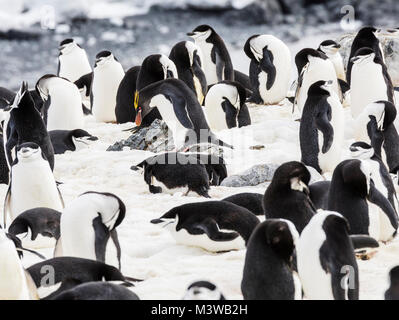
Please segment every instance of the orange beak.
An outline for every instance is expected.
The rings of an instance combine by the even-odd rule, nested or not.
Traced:
[[[141,112],[142,112],[140,107],[137,111],[135,121],[136,125],[139,126],[141,125],[142,119]]]

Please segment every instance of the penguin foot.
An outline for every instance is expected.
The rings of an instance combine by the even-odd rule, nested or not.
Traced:
[[[158,186],[156,186],[150,185],[149,188],[150,193],[156,194],[158,193],[162,193],[162,188]]]

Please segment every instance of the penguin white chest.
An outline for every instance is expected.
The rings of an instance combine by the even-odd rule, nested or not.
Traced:
[[[82,101],[80,93],[76,86],[71,83],[64,82],[64,84],[52,87],[50,91],[51,103],[47,112],[47,130],[71,130],[83,127],[84,124],[82,106]]]
[[[91,72],[92,70],[86,54],[84,50],[76,46],[73,51],[68,54],[64,54],[60,55],[59,59],[60,61],[60,65],[59,76],[67,79],[73,82],[77,81],[80,77]]]
[[[114,62],[110,62],[106,65],[98,67],[99,69],[95,68],[94,73],[92,89],[93,99],[93,113],[97,121],[102,122],[115,122],[116,120],[115,111],[117,91],[120,83],[124,76],[124,72],[121,65],[115,61]]]
[[[42,160],[23,163],[20,162],[12,167],[11,195],[10,200],[10,209],[11,218],[14,219],[21,213],[26,210],[37,207],[44,207],[51,208],[58,211],[62,211],[62,204],[53,174],[47,161]]]
[[[205,107],[204,109],[207,121],[211,129],[217,131],[221,130],[228,129],[228,127],[226,121],[226,114],[221,107],[222,99],[218,99],[217,97],[207,96],[205,100]]]
[[[184,145],[187,129],[182,125],[175,112],[172,102],[163,95],[162,94],[158,94],[151,99],[150,103],[150,107],[156,107],[161,115],[163,120],[167,125],[169,130],[171,130],[173,135],[174,143],[177,148],[183,147]],[[187,113],[185,109],[181,111]]]
[[[320,260],[320,249],[326,239],[325,233],[317,232],[311,236],[308,234],[302,234],[297,245],[297,259],[299,275],[305,295],[305,297],[311,300],[332,300],[334,299],[331,280],[331,274],[328,273],[322,268]]]
[[[197,42],[196,40],[196,45],[197,45],[201,48],[203,56],[203,68],[206,78],[207,84],[208,86],[215,83],[219,82],[216,65],[217,64],[212,61],[211,55],[213,47],[213,44],[210,43],[205,41],[201,41]]]
[[[371,103],[380,100],[388,100],[387,91],[387,86],[383,77],[382,68],[379,64],[370,63],[363,65],[353,65],[351,76],[351,113],[354,118],[358,117],[366,106]]]
[[[346,81],[346,75],[344,70],[343,61],[341,54],[338,52],[332,55],[329,55],[329,58],[333,64],[338,78],[344,81]]]

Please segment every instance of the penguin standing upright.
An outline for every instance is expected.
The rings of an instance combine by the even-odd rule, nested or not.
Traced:
[[[223,80],[234,80],[234,71],[231,59],[228,51],[221,37],[217,34],[213,28],[208,25],[199,25],[191,32],[187,33],[187,35],[193,38],[196,45],[200,47],[203,55],[203,69],[206,77],[206,81],[208,86]]]
[[[129,69],[125,74],[123,78],[120,83],[117,93],[116,100],[115,114],[117,123],[134,122],[136,114],[135,109],[132,105],[132,101],[134,101],[135,94],[136,90],[136,83],[140,70],[140,66],[136,66]]]
[[[342,100],[342,93],[339,87],[337,77],[334,66],[330,59],[323,53],[313,49],[305,48],[298,52],[294,59],[297,67],[298,75],[297,87],[295,97],[294,106],[297,106],[301,114],[305,104],[310,86],[314,83],[321,80],[327,81],[332,81],[332,90],[336,93],[340,100]]]
[[[94,67],[93,80],[91,94],[92,104],[92,111],[95,118],[98,122],[116,122],[115,111],[117,90],[124,75],[124,71],[121,64],[119,62],[110,51],[102,51],[96,55],[96,61]]]
[[[124,219],[126,211],[126,207],[120,198],[113,194],[90,191],[81,195],[67,205],[61,215],[60,232],[60,238],[57,243],[56,251],[56,255],[77,257],[95,260],[113,265],[120,269],[121,250],[116,229]],[[114,248],[109,246],[109,237],[113,242]]]
[[[48,131],[53,130],[71,130],[81,128],[84,126],[81,95],[75,84],[63,78],[52,75],[44,75],[36,82],[36,90],[45,102],[44,107],[42,111],[44,120]]]
[[[245,102],[246,100],[246,90],[242,85],[234,81],[223,81],[211,86],[205,98],[205,107],[204,109],[206,117],[212,130],[218,130],[229,129],[235,127],[240,127],[250,125],[251,121],[248,108]]]
[[[364,27],[359,30],[356,36],[353,40],[349,57],[347,67],[346,73],[347,77],[347,83],[352,87],[351,82],[352,84],[352,71],[353,63],[352,58],[355,57],[358,50],[365,47],[370,48],[374,51],[377,57],[383,61],[384,59],[382,52],[381,45],[376,35],[377,29],[373,27]]]
[[[17,156],[11,168],[10,181],[5,200],[4,219],[4,226],[6,223],[6,215],[8,214],[13,221],[18,215],[27,210],[38,207],[47,207],[58,211],[62,211],[64,204],[61,194],[58,189],[55,179],[45,155],[37,144],[30,142],[17,145]]]
[[[356,159],[342,161],[334,171],[328,193],[328,210],[339,212],[349,221],[351,234],[358,234],[369,235],[377,240],[385,239],[390,240],[396,233],[398,226],[398,217],[396,212],[389,201],[376,187],[371,174],[370,164],[365,161]],[[389,234],[380,234],[380,212],[384,213],[389,221],[391,226],[390,230],[384,228]]]
[[[298,232],[292,222],[282,219],[268,219],[257,226],[250,238],[247,247],[241,289],[245,300],[298,300],[302,298],[302,294],[301,285],[295,267],[295,247],[299,237]]]
[[[372,146],[364,142],[356,142],[351,145],[350,148],[352,158],[358,159],[368,163],[370,168],[371,176],[376,187],[384,197],[388,199],[397,214],[399,208],[398,201],[394,185],[391,177],[387,168],[379,156],[374,151]],[[385,213],[381,210],[379,210],[380,224],[380,234],[383,241],[387,241],[395,231]],[[383,238],[383,235],[387,235],[388,238]]]
[[[357,300],[359,297],[359,273],[354,250],[349,234],[349,223],[343,216],[336,212],[320,210],[310,221],[301,234],[297,243],[297,263],[299,276],[302,284],[306,299],[325,300]]]
[[[32,279],[27,271],[25,270],[19,257],[14,242],[8,238],[4,229],[0,229],[0,267],[1,271],[0,276],[0,300],[29,300],[38,299],[37,289]]]
[[[87,74],[93,72],[89,62],[86,52],[80,45],[76,43],[74,39],[69,38],[60,42],[59,49],[58,65],[58,69],[57,76],[65,78],[72,82],[76,81],[83,76]]]
[[[304,228],[316,212],[313,204],[309,197],[309,193],[308,184],[311,177],[309,172],[305,165],[296,161],[292,161],[283,164],[276,170],[270,185],[266,190],[263,201],[266,219],[277,218],[290,220],[295,226],[300,234]]]
[[[232,148],[231,146],[216,138],[210,129],[201,106],[198,101],[193,91],[180,79],[166,79],[147,86],[139,92],[138,97],[135,101],[136,117],[136,125],[140,125],[143,119],[150,114],[151,109],[157,108],[164,121],[172,132],[175,146],[177,150],[181,149],[200,142],[209,142]]]
[[[303,111],[300,126],[300,134],[301,160],[304,164],[315,168],[319,173],[332,172],[341,159],[341,152],[344,139],[344,127],[345,125],[342,105],[334,93],[331,94],[331,82],[319,81],[310,86],[308,91],[307,98]]]
[[[169,57],[175,64],[178,74],[178,78],[185,82],[189,88],[193,90],[196,95],[199,102],[202,105],[207,92],[207,84],[205,74],[202,68],[203,62],[202,54],[201,50],[198,46],[193,43],[189,41],[181,41],[174,46],[171,50]]]
[[[385,65],[382,59],[370,48],[360,48],[355,54],[351,61],[353,65],[351,73],[351,112],[353,117],[356,118],[368,104],[380,100],[385,100],[393,103],[393,87],[392,82]]]
[[[324,53],[332,62],[334,66],[337,76],[338,79],[346,82],[346,76],[344,67],[343,63],[343,59],[339,51],[341,47],[339,44],[332,40],[326,40],[319,44],[318,50]]]
[[[289,88],[289,84],[291,73],[291,54],[287,45],[279,39],[271,35],[254,35],[248,39],[244,47],[244,51],[251,60],[249,70],[252,93],[251,101],[260,104],[276,104],[282,101],[286,96]]]
[[[49,163],[52,171],[54,167],[54,150],[44,122],[38,110],[36,109],[35,104],[29,91],[27,83],[23,82],[19,90],[14,99],[9,115],[9,119],[4,123],[3,130],[3,135],[7,160],[10,167],[13,161],[12,152],[13,148],[25,142],[34,142],[39,146]]]

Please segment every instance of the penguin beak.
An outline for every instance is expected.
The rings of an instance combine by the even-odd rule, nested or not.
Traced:
[[[196,35],[196,33],[194,32],[189,32],[188,31],[187,36],[192,37]]]
[[[357,147],[353,146],[350,146],[350,150],[351,152],[355,152],[358,151]]]
[[[141,112],[142,114],[141,108],[139,108],[137,113],[136,115],[135,122],[137,126],[140,126],[142,122],[142,117]]]

